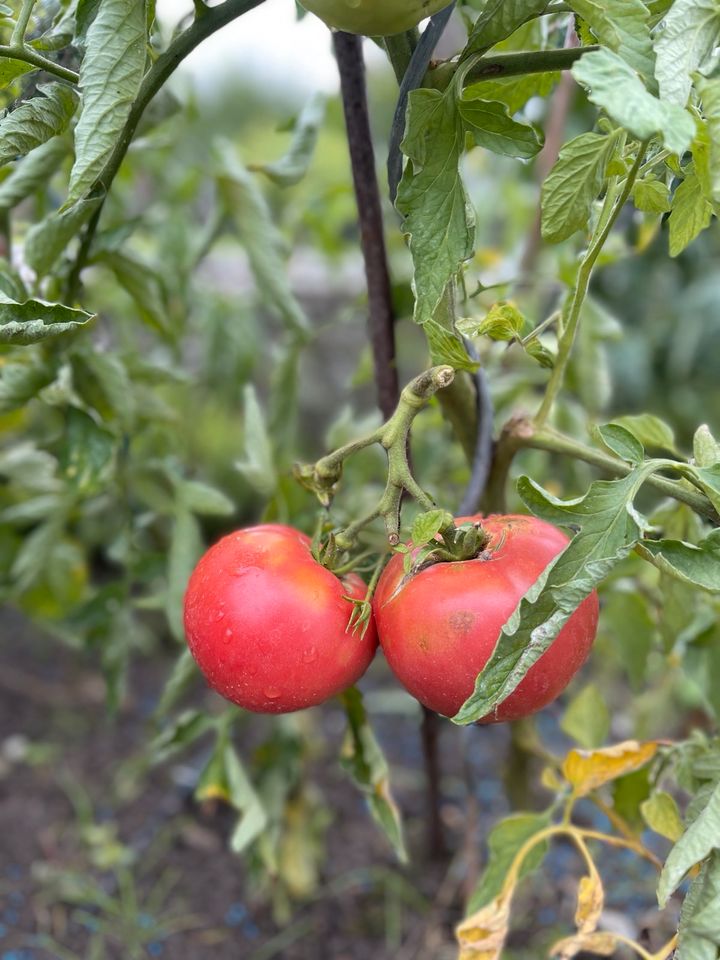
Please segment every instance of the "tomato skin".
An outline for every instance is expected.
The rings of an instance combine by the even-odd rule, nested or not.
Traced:
[[[445,716],[454,716],[473,691],[475,680],[489,658],[502,628],[521,598],[547,565],[568,544],[568,537],[554,526],[534,517],[511,514],[457,519],[456,524],[469,520],[480,520],[490,538],[485,553],[476,560],[439,563],[417,573],[398,590],[403,577],[403,557],[395,554],[382,573],[374,599],[374,611],[380,642],[388,663],[400,682],[424,705]],[[516,689],[482,723],[502,722],[528,716],[550,703],[562,692],[589,654],[596,633],[599,607],[596,591],[592,592],[573,614],[544,655],[531,668]]]
[[[385,36],[397,34],[414,27],[422,20],[438,12],[448,5],[448,0],[302,0],[302,6],[319,17],[330,27],[352,33],[370,36]]]
[[[267,524],[240,530],[221,539],[202,556],[189,580],[184,607],[184,623],[189,648],[211,687],[229,700],[250,711],[265,713],[286,713],[319,704],[358,681],[370,663],[377,647],[377,635],[372,617],[364,637],[345,631],[353,607],[346,597],[365,598],[366,586],[355,573],[340,579],[312,558],[310,538],[293,528],[278,524]]]

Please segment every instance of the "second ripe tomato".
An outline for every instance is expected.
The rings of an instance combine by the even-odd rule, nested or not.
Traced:
[[[567,546],[568,537],[552,525],[532,516],[501,515],[478,518],[489,539],[481,556],[476,559],[437,563],[405,579],[402,556],[396,553],[383,572],[374,598],[374,612],[381,646],[393,672],[410,693],[431,710],[453,717],[474,690],[475,681],[491,654],[502,628],[523,596],[553,558]],[[598,597],[594,591],[575,611],[544,655],[534,664],[518,686],[482,723],[520,719],[549,704],[561,693],[587,658],[596,634],[598,615]]]

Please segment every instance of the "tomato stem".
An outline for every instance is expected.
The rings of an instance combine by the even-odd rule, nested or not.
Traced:
[[[348,550],[353,546],[361,530],[377,518],[383,518],[389,543],[394,546],[399,542],[400,510],[403,493],[407,493],[426,510],[434,508],[434,502],[413,477],[408,460],[410,431],[415,417],[435,393],[453,382],[455,370],[447,365],[439,365],[426,370],[408,383],[402,391],[395,411],[383,426],[364,437],[346,444],[312,464],[296,465],[294,472],[297,480],[317,496],[323,506],[329,506],[341,477],[344,461],[355,453],[372,445],[379,444],[386,450],[388,461],[387,482],[381,498],[369,512],[335,535],[335,543],[340,550]]]

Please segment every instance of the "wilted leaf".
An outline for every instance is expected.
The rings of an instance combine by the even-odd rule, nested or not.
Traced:
[[[575,922],[578,928],[578,933],[585,934],[595,931],[604,907],[604,893],[602,881],[598,872],[595,871],[588,875],[581,877],[579,884],[577,906],[575,916]]]
[[[656,755],[658,744],[654,741],[641,742],[630,740],[619,744],[591,751],[571,750],[566,757],[563,764],[563,774],[573,788],[576,796],[584,796],[606,783],[646,765]]]
[[[584,933],[580,932],[554,944],[550,951],[550,957],[557,957],[561,960],[569,960],[581,952],[586,951],[602,956],[611,957],[615,952],[620,943],[614,934],[606,932],[596,932]]]
[[[262,495],[271,496],[277,486],[277,479],[272,448],[263,413],[258,401],[254,387],[249,383],[244,389],[244,459],[236,463],[237,468],[251,485]]]
[[[52,175],[69,153],[71,148],[71,137],[67,135],[54,137],[35,149],[16,164],[9,175],[0,185],[0,209],[10,209],[14,207],[41,186],[46,186]]]
[[[427,338],[433,364],[448,364],[456,370],[476,371],[480,365],[478,361],[473,360],[469,355],[464,343],[458,335],[444,327],[431,318],[423,324],[423,329]]]
[[[93,198],[79,201],[66,210],[53,212],[44,219],[33,224],[28,231],[25,240],[25,256],[28,263],[40,278],[44,276],[52,269],[57,260],[97,209],[100,202],[100,198]]]
[[[509,930],[510,908],[512,891],[509,893],[499,896],[463,921],[456,929],[456,936],[460,946],[459,960],[499,960]]]

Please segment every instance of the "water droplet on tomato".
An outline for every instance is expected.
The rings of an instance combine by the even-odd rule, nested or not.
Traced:
[[[228,644],[233,637],[233,630],[229,628],[225,630],[224,638],[225,642]]]
[[[219,610],[216,615],[214,619],[215,619],[215,622],[219,622],[223,620],[225,616],[226,615],[224,610]]]
[[[263,692],[268,699],[273,700],[280,698],[281,692],[277,688],[269,687]]]
[[[305,650],[302,657],[304,663],[311,663],[317,660],[318,655],[317,648],[313,646]]]

